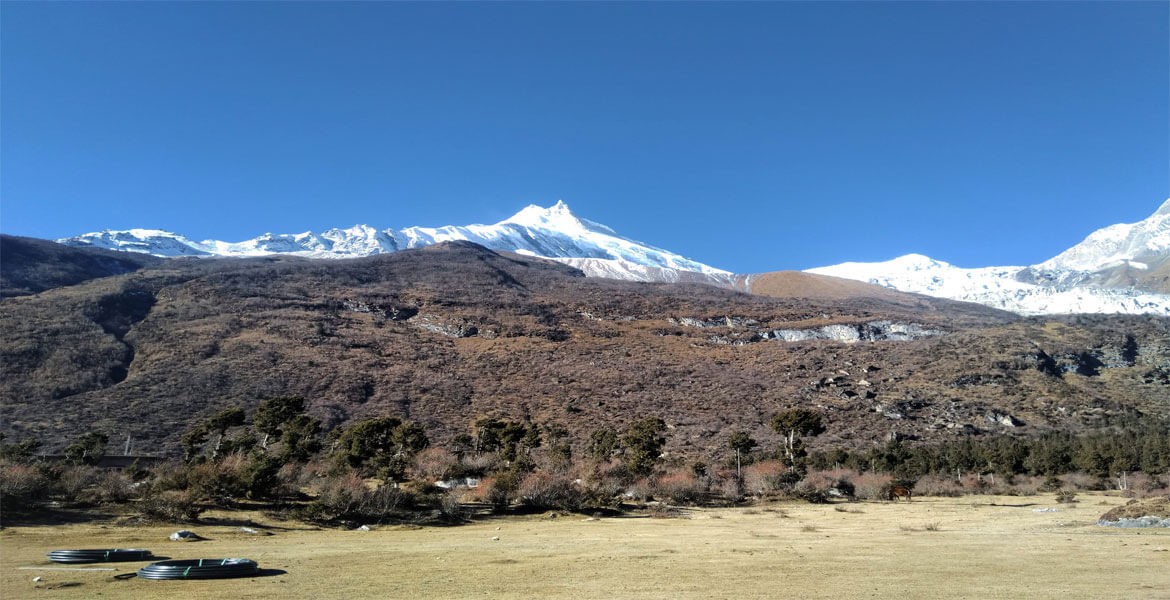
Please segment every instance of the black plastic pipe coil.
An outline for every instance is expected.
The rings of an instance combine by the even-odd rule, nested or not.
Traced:
[[[152,563],[140,569],[137,573],[139,578],[160,580],[173,579],[217,579],[254,576],[259,572],[258,564],[253,560],[242,558],[175,560],[169,560]]]
[[[55,550],[48,553],[49,560],[60,563],[83,563],[106,562],[135,561],[149,560],[153,557],[150,550],[140,549],[83,549],[79,550]]]

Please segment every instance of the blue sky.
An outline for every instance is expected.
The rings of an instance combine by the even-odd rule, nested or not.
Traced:
[[[563,198],[578,215],[610,226],[622,234],[737,273],[813,267],[849,260],[883,260],[914,251],[963,266],[1039,263],[1107,224],[1141,220],[1170,195],[1170,4],[1164,2],[898,3],[9,3],[0,3],[0,232],[52,238],[109,228],[161,228],[199,239],[243,240],[265,232],[288,233],[366,223],[380,228],[497,222],[529,204],[549,205]]]

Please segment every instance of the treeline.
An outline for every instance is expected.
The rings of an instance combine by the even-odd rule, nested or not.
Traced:
[[[370,418],[326,433],[298,397],[262,401],[250,415],[233,407],[192,426],[182,440],[183,458],[167,464],[116,472],[95,468],[109,440],[100,433],[88,433],[67,449],[63,462],[38,460],[35,440],[0,444],[0,491],[7,513],[36,510],[53,498],[79,505],[122,504],[144,517],[173,521],[193,520],[207,508],[258,504],[281,515],[320,523],[461,522],[480,510],[616,510],[631,504],[660,507],[675,504],[730,504],[761,497],[795,497],[817,502],[836,497],[846,499],[887,499],[894,485],[915,487],[915,494],[1030,493],[1072,486],[1093,489],[1126,485],[1138,471],[1146,492],[1167,487],[1162,477],[1170,471],[1170,429],[1165,422],[1147,422],[1079,435],[1054,433],[1035,438],[1003,436],[967,437],[947,443],[913,444],[897,439],[867,451],[841,449],[807,452],[805,442],[829,429],[820,412],[794,408],[774,415],[769,424],[782,440],[775,448],[765,448],[744,431],[733,431],[724,442],[725,458],[710,464],[663,458],[668,428],[662,419],[648,416],[619,429],[601,426],[578,444],[564,428],[486,416],[471,420],[467,432],[436,448],[422,425],[392,417]],[[1011,486],[1016,475],[1034,478]]]
[[[1053,476],[1077,472],[1094,477],[1105,478],[1128,472],[1142,472],[1153,476],[1170,472],[1170,423],[1158,422],[1139,423],[1076,435],[1056,432],[1032,438],[1001,435],[965,438],[943,443],[911,445],[896,439],[866,452],[835,450],[813,452],[807,459],[808,468],[819,469],[841,468],[894,474],[898,477],[912,479],[930,474],[974,473],[979,474]]]

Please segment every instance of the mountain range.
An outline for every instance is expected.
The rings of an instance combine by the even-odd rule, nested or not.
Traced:
[[[277,255],[219,260],[185,257],[165,259],[0,235],[0,268],[6,296],[0,302],[0,395],[5,399],[0,432],[12,440],[37,438],[53,453],[85,433],[98,430],[147,454],[176,455],[185,431],[229,407],[251,411],[266,398],[299,396],[328,432],[363,419],[390,415],[420,423],[436,446],[450,443],[482,415],[517,420],[565,431],[580,456],[597,427],[625,428],[645,415],[662,418],[668,425],[667,459],[722,461],[731,432],[746,431],[764,447],[775,448],[780,441],[767,424],[772,415],[792,407],[814,408],[830,425],[809,447],[871,448],[891,439],[939,441],[986,434],[1039,435],[1052,431],[1079,432],[1136,420],[1165,418],[1170,410],[1170,319],[1146,315],[1089,315],[1025,317],[967,302],[955,302],[812,273],[784,272],[752,276],[753,294],[697,283],[646,283],[585,276],[579,268],[459,240],[353,259],[329,260]]]
[[[197,256],[248,257],[285,254],[313,258],[350,258],[396,252],[451,241],[470,241],[494,250],[552,259],[582,270],[587,276],[636,281],[705,283],[756,293],[765,274],[736,274],[621,236],[607,226],[577,217],[562,200],[550,207],[528,206],[510,218],[493,225],[480,225],[379,229],[366,225],[295,234],[265,234],[243,242],[195,241],[176,233],[150,229],[108,230],[57,240],[64,245],[136,252],[161,257]],[[1038,265],[962,268],[915,253],[879,263],[847,263],[811,269],[806,272],[859,281],[900,291],[981,304],[1025,315],[1086,313],[1152,314],[1170,316],[1170,199],[1153,214],[1139,223],[1111,225],[1093,233],[1077,245]]]

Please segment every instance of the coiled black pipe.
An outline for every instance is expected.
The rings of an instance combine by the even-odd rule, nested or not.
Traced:
[[[258,564],[253,560],[242,558],[175,560],[158,561],[142,568],[137,572],[139,578],[160,580],[179,579],[217,579],[254,576],[259,573]]]
[[[49,552],[47,556],[52,562],[78,564],[83,563],[106,562],[136,561],[149,560],[153,558],[151,551],[143,549],[83,549],[81,550],[56,550]]]

